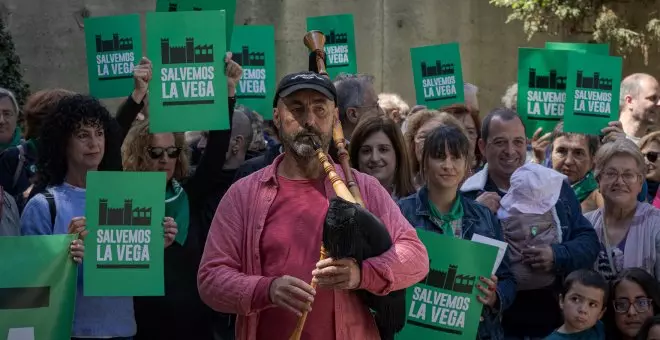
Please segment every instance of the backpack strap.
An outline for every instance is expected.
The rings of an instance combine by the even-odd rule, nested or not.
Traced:
[[[56,217],[56,208],[54,196],[50,191],[46,190],[43,194],[45,198],[47,201],[49,209],[51,222],[51,227],[54,232],[55,219]]]
[[[19,151],[19,156],[18,163],[15,170],[13,178],[13,187],[15,188],[22,173],[26,160],[25,152],[25,148],[23,144],[21,144],[16,147]]]

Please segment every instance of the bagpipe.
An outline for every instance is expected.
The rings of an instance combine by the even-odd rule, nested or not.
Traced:
[[[338,175],[332,163],[318,142],[314,142],[317,156],[337,195],[330,200],[329,208],[324,221],[320,260],[330,257],[337,259],[354,258],[361,269],[363,260],[380,255],[392,248],[392,239],[384,224],[366,209],[352,170],[341,123],[337,116],[333,128],[333,141],[337,151],[337,159],[342,168],[346,182]],[[405,324],[405,290],[394,291],[384,296],[377,296],[365,290],[356,290],[355,293],[371,311],[382,340],[394,340],[394,334],[401,330]],[[324,52],[325,36],[321,31],[310,31],[304,37],[303,41],[310,51],[309,58],[309,70],[329,78],[326,68],[325,51]],[[299,340],[307,317],[307,312],[303,312],[289,340]],[[312,281],[311,286],[316,288],[316,284]]]

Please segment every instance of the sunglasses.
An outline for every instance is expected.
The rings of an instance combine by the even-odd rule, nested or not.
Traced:
[[[643,154],[650,163],[654,163],[657,161],[658,157],[658,152],[650,152]]]
[[[163,155],[167,154],[168,158],[173,159],[177,158],[182,150],[182,148],[178,147],[169,147],[165,148],[161,147],[149,147],[147,150],[151,159],[160,159],[164,156]]]

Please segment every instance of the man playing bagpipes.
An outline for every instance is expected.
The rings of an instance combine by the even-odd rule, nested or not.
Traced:
[[[420,281],[427,274],[429,263],[426,249],[387,192],[373,177],[351,170],[366,208],[338,197],[346,193],[346,186],[336,179],[346,180],[345,171],[328,160],[326,155],[333,136],[333,127],[337,119],[336,91],[330,79],[312,72],[302,72],[285,76],[278,86],[274,102],[273,120],[278,129],[284,152],[269,166],[235,183],[227,192],[218,206],[207,241],[198,275],[198,284],[201,298],[216,311],[238,314],[236,332],[238,340],[267,339],[340,340],[357,339],[363,340],[393,338],[393,333],[376,314],[386,314],[390,304],[399,306],[393,311],[399,330],[405,317],[404,295],[402,290]],[[320,244],[328,258],[319,261]]]

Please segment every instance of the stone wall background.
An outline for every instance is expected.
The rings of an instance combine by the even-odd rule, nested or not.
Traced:
[[[508,85],[516,81],[517,48],[521,46],[541,47],[546,40],[563,41],[562,37],[537,36],[530,41],[525,38],[520,21],[506,24],[507,11],[490,5],[486,0],[237,0],[236,24],[274,25],[276,29],[277,68],[278,78],[287,73],[307,68],[307,51],[301,40],[306,31],[306,16],[352,13],[355,18],[358,64],[358,71],[375,75],[377,90],[400,93],[405,100],[414,106],[414,94],[409,47],[457,41],[461,44],[461,53],[465,80],[479,86],[481,111],[485,112],[500,104],[500,98]],[[99,16],[140,13],[144,24],[144,14],[155,9],[155,0],[4,0],[0,5],[0,13],[7,22],[23,64],[25,75],[33,90],[60,87],[82,92],[87,92],[87,74],[84,36],[81,14],[85,10],[92,16]],[[634,72],[646,72],[660,77],[660,54],[657,46],[652,52],[647,66],[640,55],[629,56],[624,62],[624,75]],[[648,12],[648,7],[631,0],[624,10],[643,15]],[[111,108],[116,108],[120,99],[106,101]],[[656,0],[656,8],[660,8],[660,0]]]

